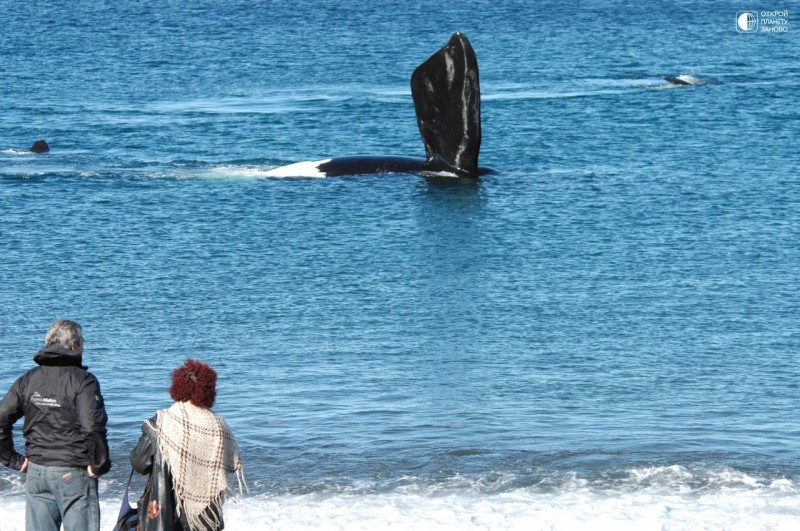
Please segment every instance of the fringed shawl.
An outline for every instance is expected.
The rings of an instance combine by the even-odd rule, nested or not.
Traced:
[[[173,485],[177,498],[177,515],[183,512],[192,531],[219,528],[222,502],[232,493],[226,478],[229,473],[236,473],[239,483],[240,493],[245,486],[243,466],[236,442],[229,428],[223,419],[207,409],[195,406],[188,402],[176,402],[170,408],[157,412],[157,428],[159,449],[172,475]]]

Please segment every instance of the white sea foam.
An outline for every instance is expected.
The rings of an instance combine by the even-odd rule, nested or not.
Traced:
[[[262,166],[232,165],[221,165],[206,169],[198,170],[189,170],[179,174],[182,178],[199,179],[260,179],[277,178],[281,179],[288,178],[325,178],[324,174],[317,167],[328,160],[321,160],[313,162],[302,162],[270,169]]]
[[[525,488],[491,494],[482,494],[472,490],[424,492],[354,493],[320,493],[301,495],[279,495],[261,494],[226,503],[224,510],[227,530],[299,530],[330,531],[416,529],[439,531],[474,530],[586,530],[607,529],[636,531],[659,530],[769,530],[786,531],[800,529],[800,490],[794,480],[782,479],[766,482],[735,471],[712,478],[716,486],[704,481],[701,488],[692,482],[698,479],[684,467],[653,467],[631,471],[630,479],[614,485],[596,485],[588,480],[572,481],[553,491]],[[17,494],[3,497],[0,531],[24,530],[24,498]],[[119,508],[119,500],[105,497],[101,507],[104,528],[110,528]]]
[[[307,112],[322,109],[326,106],[348,100],[353,96],[343,91],[327,90],[320,89],[287,93],[280,92],[273,94],[257,96],[206,98],[186,101],[156,102],[148,107],[156,112],[173,114],[180,113],[231,114],[273,114],[299,112]]]

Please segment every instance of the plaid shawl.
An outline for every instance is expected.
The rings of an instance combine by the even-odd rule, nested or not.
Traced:
[[[244,483],[243,466],[236,442],[229,428],[223,419],[207,409],[198,407],[188,402],[177,402],[167,409],[158,411],[156,425],[159,449],[173,477],[173,487],[178,498],[177,515],[183,510],[192,531],[209,528],[218,528],[220,524],[216,515],[222,515],[221,507],[225,497],[232,493],[228,486],[227,474],[236,472],[241,492]],[[207,511],[210,506],[213,510]]]

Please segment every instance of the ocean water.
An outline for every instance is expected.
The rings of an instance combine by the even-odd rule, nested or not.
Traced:
[[[221,375],[216,410],[225,417],[240,441],[251,491],[225,507],[227,529],[747,530],[800,528],[800,149],[800,26],[795,3],[659,2],[422,2],[378,1],[165,2],[0,3],[0,345],[0,393],[30,366],[51,320],[73,318],[85,325],[87,363],[104,387],[114,470],[101,481],[104,528],[111,528],[141,422],[168,404],[170,370],[189,356],[210,362]],[[266,172],[281,165],[339,155],[374,154],[424,156],[409,89],[410,72],[456,32],[468,34],[480,63],[483,121],[481,163],[499,171],[476,182],[398,174],[322,179],[273,179]],[[7,469],[0,471],[0,530],[24,529],[24,477]],[[788,10],[785,32],[738,33],[735,15],[742,10]],[[661,78],[689,74],[705,84],[675,88]],[[38,138],[47,138],[52,152],[33,156],[26,149]]]

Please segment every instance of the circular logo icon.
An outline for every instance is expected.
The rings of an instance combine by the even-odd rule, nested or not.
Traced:
[[[752,12],[740,12],[737,17],[737,25],[740,31],[745,32],[752,32],[756,30],[757,22],[757,16]]]

